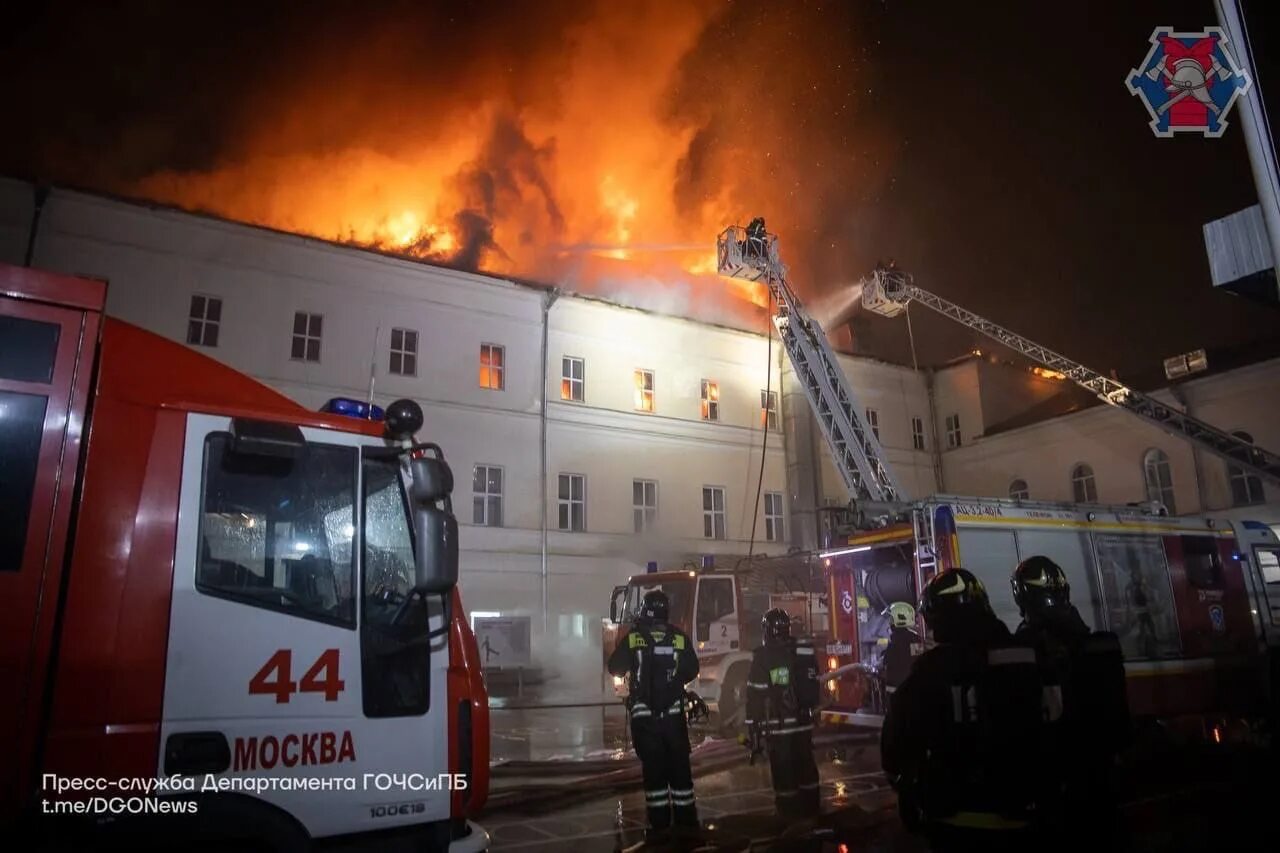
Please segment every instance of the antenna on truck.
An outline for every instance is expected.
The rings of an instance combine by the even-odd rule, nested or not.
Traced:
[[[374,392],[376,377],[376,366],[378,342],[380,335],[380,325],[375,327],[375,334],[371,352],[370,371],[368,397],[367,401],[371,413],[373,408]]]

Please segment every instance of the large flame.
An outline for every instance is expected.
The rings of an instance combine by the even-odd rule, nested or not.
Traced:
[[[399,80],[405,47],[394,32],[263,84],[264,95],[251,101],[242,138],[209,169],[156,170],[132,189],[152,198],[258,224],[483,271],[536,279],[641,305],[757,325],[769,297],[762,285],[719,279],[715,274],[714,236],[726,225],[764,212],[776,223],[802,228],[808,222],[799,174],[812,164],[785,162],[795,135],[786,116],[799,107],[779,108],[767,96],[789,72],[761,66],[760,49],[779,37],[764,27],[735,34],[735,44],[722,44],[726,19],[737,9],[700,2],[605,4],[559,31],[559,39],[520,68],[504,67],[501,43],[468,81]],[[791,57],[787,68],[804,70],[806,59]]]

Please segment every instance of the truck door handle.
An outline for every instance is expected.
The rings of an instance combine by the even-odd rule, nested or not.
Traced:
[[[166,775],[202,773],[218,773],[226,770],[230,767],[231,759],[229,746],[226,737],[220,732],[184,732],[170,735],[166,741],[164,771]]]

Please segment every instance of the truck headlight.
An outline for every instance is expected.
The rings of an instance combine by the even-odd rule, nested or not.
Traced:
[[[624,677],[614,675],[613,678],[613,685],[615,689],[620,689],[624,684]]]

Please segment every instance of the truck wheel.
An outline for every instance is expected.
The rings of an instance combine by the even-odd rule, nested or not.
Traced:
[[[744,724],[747,686],[746,682],[747,666],[743,664],[736,664],[729,669],[721,689],[718,704],[718,712],[720,733],[725,737],[734,738],[745,731]]]

